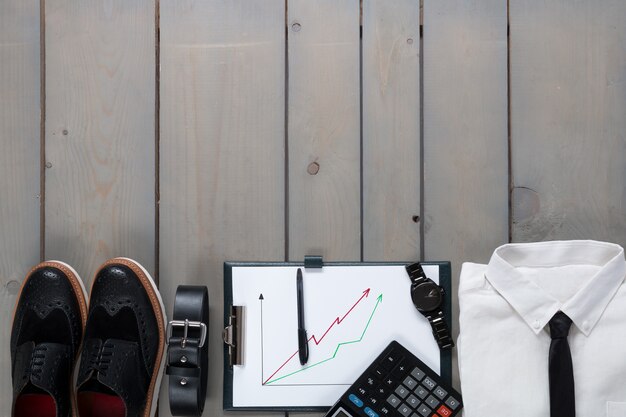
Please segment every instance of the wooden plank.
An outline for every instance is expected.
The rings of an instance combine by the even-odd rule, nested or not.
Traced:
[[[64,260],[75,267],[85,282],[89,284],[96,269],[104,260],[116,256],[126,256],[135,259],[153,273],[155,265],[155,6],[152,0],[113,0],[105,2],[97,0],[51,0],[46,2],[46,181],[45,252],[47,257]]]
[[[487,262],[494,248],[508,241],[508,208],[507,83],[507,2],[503,0],[425,0],[424,5],[424,157],[424,253],[427,260],[451,260],[453,269],[453,307],[458,306],[457,294],[458,276],[463,261]],[[458,334],[458,312],[454,307],[453,325],[454,335]],[[454,385],[459,387],[457,366],[453,366]]]
[[[21,283],[28,270],[38,262],[40,257],[40,52],[40,16],[39,1],[28,0],[24,1],[0,1],[0,150],[0,259],[0,315],[4,318],[0,323],[0,332],[3,336],[3,342],[0,348],[0,371],[4,376],[0,381],[0,402],[7,411],[12,401],[11,374],[9,339],[13,309]]]
[[[610,241],[626,245],[626,95],[626,25],[626,3],[618,0],[568,2],[564,0],[538,3],[523,0],[511,2],[511,122],[512,170],[514,182],[512,235],[514,241],[529,241],[563,239],[593,239]]]
[[[288,205],[288,255],[290,260],[301,260],[308,254],[322,255],[325,260],[361,260],[361,249],[360,131],[360,2],[356,0],[289,0],[287,21],[288,41]],[[316,413],[302,416],[320,416]]]
[[[289,259],[301,261],[306,254],[318,254],[329,260],[357,260],[361,259],[360,182],[360,108],[359,55],[359,0],[290,0],[288,6],[288,155]]]
[[[419,2],[412,0],[364,0],[363,5],[362,53],[363,147],[363,258],[368,261],[385,260],[416,260],[420,254],[420,229],[419,225],[420,207],[420,133],[419,50],[420,46],[419,17]]]
[[[284,179],[285,89],[285,0],[210,0],[199,2],[187,0],[161,0],[161,31],[160,238],[160,286],[168,311],[172,311],[176,286],[181,283],[207,285],[210,293],[211,313],[209,340],[210,362],[209,389],[204,415],[223,416],[222,407],[223,344],[219,329],[223,327],[223,262],[227,260],[255,261],[284,259],[285,245]],[[160,416],[170,416],[167,395],[168,385],[162,385]]]

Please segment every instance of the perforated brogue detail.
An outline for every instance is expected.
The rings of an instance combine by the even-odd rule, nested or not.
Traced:
[[[155,287],[141,266],[125,258],[115,258],[105,263],[96,274],[92,285],[89,310],[77,383],[77,390],[80,398],[88,398],[82,394],[96,393],[113,394],[123,400],[127,417],[147,417],[153,414],[156,406],[153,400],[158,392],[158,378],[164,350],[164,316]]]
[[[149,380],[146,376],[140,358],[141,354],[137,343],[113,339],[108,339],[104,342],[93,339],[86,342],[81,358],[81,370],[78,380],[79,386],[92,378],[113,391],[118,396],[124,401],[128,416],[136,416],[145,406],[146,396]]]
[[[13,353],[17,346],[27,340],[32,340],[34,335],[24,331],[25,327],[23,321],[30,311],[42,320],[52,312],[56,310],[60,312],[65,316],[72,340],[66,340],[72,348],[72,356],[76,353],[82,338],[82,326],[80,314],[80,307],[71,284],[64,273],[59,269],[52,267],[44,267],[35,270],[27,277],[27,281],[22,289],[21,296],[16,308],[11,338],[11,349]]]
[[[17,351],[18,361],[24,365],[19,367],[20,374],[18,377],[22,388],[29,382],[51,395],[57,403],[57,415],[62,416],[69,415],[71,405],[69,401],[63,400],[70,398],[70,386],[71,372],[73,363],[73,359],[70,346],[61,344],[51,343],[43,343],[36,345],[32,342],[28,342],[18,347]]]
[[[49,394],[54,400],[58,417],[69,417],[72,413],[72,405],[70,388],[72,372],[83,332],[82,326],[86,316],[86,304],[79,279],[65,264],[53,261],[41,263],[30,271],[26,277],[16,304],[10,342],[12,365],[13,397],[13,408],[22,393],[38,389]]]
[[[92,316],[91,312],[98,307],[103,308],[114,321],[123,309],[132,310],[138,328],[137,339],[142,355],[142,360],[149,374],[153,372],[154,360],[157,353],[159,344],[159,336],[153,329],[157,329],[157,320],[148,296],[140,281],[133,276],[134,272],[129,268],[123,265],[109,265],[100,270],[93,285],[90,300],[90,312],[88,320],[86,338],[91,338],[89,322]]]

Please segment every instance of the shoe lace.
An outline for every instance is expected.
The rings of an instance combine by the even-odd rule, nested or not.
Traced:
[[[30,374],[35,380],[39,380],[43,371],[43,366],[45,362],[45,353],[47,350],[47,346],[36,346],[33,351],[31,356],[30,367]]]
[[[105,343],[99,350],[93,351],[89,359],[88,371],[93,371],[98,374],[106,376],[109,365],[111,361],[112,351],[113,345],[109,343]]]

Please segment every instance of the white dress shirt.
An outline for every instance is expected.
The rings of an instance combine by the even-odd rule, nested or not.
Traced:
[[[458,341],[459,365],[465,417],[550,417],[548,370],[549,349],[551,340],[547,323],[559,309],[573,320],[568,338],[572,359],[575,384],[576,417],[626,417],[626,264],[623,247],[615,244],[593,241],[554,241],[522,244],[507,244],[496,249],[488,264],[464,263],[461,272],[459,290],[460,316],[460,335]]]

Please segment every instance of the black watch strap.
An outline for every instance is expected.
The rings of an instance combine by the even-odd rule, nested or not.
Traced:
[[[167,335],[168,339],[168,348],[166,373],[169,377],[169,400],[171,413],[175,416],[200,416],[203,410],[207,391],[208,361],[208,345],[207,340],[209,313],[208,291],[206,286],[193,286],[181,285],[177,288],[172,319],[169,323]]]
[[[415,263],[408,265],[405,267],[412,284],[417,284],[428,279],[425,274],[421,265],[419,262],[415,262]]]
[[[433,333],[433,335],[440,349],[446,349],[454,347],[454,342],[452,338],[442,310],[440,309],[424,314],[428,320],[431,326]]]
[[[422,313],[428,320],[431,326],[433,333],[433,335],[440,349],[447,349],[455,346],[442,310],[438,309],[427,313]],[[414,263],[406,266],[406,270],[413,286],[425,281],[430,280],[425,274],[421,265],[418,261]]]

